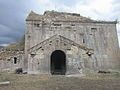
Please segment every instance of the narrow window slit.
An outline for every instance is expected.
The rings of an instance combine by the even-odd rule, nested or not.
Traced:
[[[17,64],[17,59],[18,58],[14,57],[14,64]]]

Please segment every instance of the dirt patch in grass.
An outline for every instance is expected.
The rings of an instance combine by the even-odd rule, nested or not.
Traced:
[[[0,81],[6,81],[4,80],[10,81],[10,85],[4,86],[0,86],[0,90],[120,90],[120,78],[107,78],[101,79],[103,78],[99,79],[97,78],[91,79],[93,78],[74,77],[58,76],[39,75],[25,75],[9,74],[4,73],[0,74]]]

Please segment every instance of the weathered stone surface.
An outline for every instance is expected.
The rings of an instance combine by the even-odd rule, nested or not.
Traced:
[[[119,57],[118,59],[119,50],[117,34],[116,27],[116,22],[114,21],[96,21],[82,16],[78,14],[73,13],[69,13],[50,11],[48,11],[43,14],[45,15],[39,15],[33,12],[31,12],[28,16],[26,20],[26,24],[27,28],[25,35],[25,58],[24,65],[26,70],[28,70],[28,73],[32,73],[39,74],[37,73],[44,74],[51,74],[51,57],[52,53],[56,50],[60,50],[64,52],[66,56],[66,74],[77,74],[81,73],[84,68],[87,68],[95,70],[108,69],[118,69],[119,67]]]
[[[24,59],[24,55],[23,51],[5,51],[0,53],[4,53],[2,54],[4,57],[5,58],[1,58],[0,61],[0,71],[12,71],[12,72],[17,68],[23,68],[24,62],[23,64]],[[7,55],[4,55],[5,54]],[[16,60],[15,61],[15,59],[16,59]]]

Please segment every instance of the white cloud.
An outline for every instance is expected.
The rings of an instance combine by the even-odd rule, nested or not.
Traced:
[[[0,46],[4,46],[5,47],[9,45],[10,44],[0,44]]]
[[[78,3],[76,3],[76,5],[74,7],[75,12],[81,13],[83,15],[91,17],[95,19],[107,19],[105,18],[109,19],[108,13],[109,15],[113,8],[112,5],[112,0],[91,0],[93,1],[89,0],[85,0],[84,3],[82,1],[78,1]]]
[[[38,2],[42,4],[45,4],[50,3],[50,0],[35,0]]]
[[[82,15],[90,17],[94,19],[110,20],[114,18],[113,17],[117,16],[119,14],[119,10],[118,10],[114,12],[114,10],[117,10],[115,9],[120,7],[120,3],[113,3],[114,0],[91,0],[93,1],[89,0],[75,0],[76,4],[75,2],[74,5],[70,6],[66,5],[66,3],[61,3],[57,0],[36,0],[36,4],[34,5],[35,9],[35,11],[40,12],[40,13],[45,11],[46,10],[53,10],[62,11],[71,12],[80,13]],[[71,1],[67,3],[69,3],[72,1],[70,0]]]
[[[35,0],[35,1],[32,7],[34,7],[32,9],[37,12],[42,13],[46,10],[55,10],[55,2],[53,2],[50,0]]]

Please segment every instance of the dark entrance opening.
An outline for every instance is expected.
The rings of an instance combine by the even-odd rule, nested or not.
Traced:
[[[60,50],[58,50],[54,51],[51,55],[51,74],[54,75],[65,75],[66,71],[66,56],[64,52]]]

